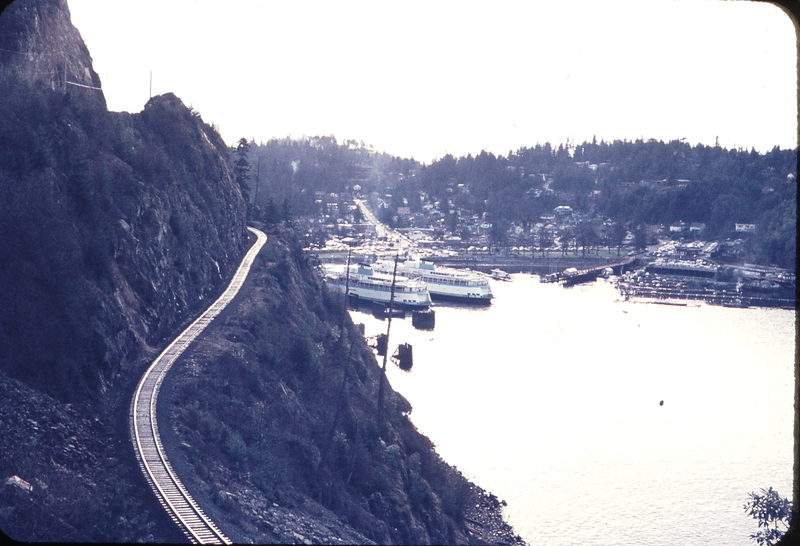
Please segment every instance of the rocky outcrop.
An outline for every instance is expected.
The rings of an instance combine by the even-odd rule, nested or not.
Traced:
[[[4,266],[0,271],[0,370],[65,401],[97,399],[128,369],[159,344],[218,291],[243,252],[246,238],[245,204],[238,185],[231,180],[227,165],[228,149],[217,133],[174,95],[154,96],[140,114],[108,113],[88,51],[71,23],[65,0],[19,0],[2,12],[0,23],[0,117],[11,122],[0,125],[0,238],[4,243]]]
[[[0,519],[0,542],[4,533],[12,538],[23,541],[63,542],[67,541],[98,542],[173,541],[180,540],[180,535],[170,536],[159,532],[157,525],[159,513],[151,506],[147,492],[135,482],[137,469],[133,457],[124,458],[129,443],[123,443],[108,432],[114,421],[107,416],[89,416],[70,404],[63,403],[0,373]],[[162,527],[170,529],[168,520]]]
[[[0,66],[3,72],[28,83],[43,82],[53,90],[82,89],[98,90],[101,86],[100,79],[93,69],[91,56],[78,31],[72,24],[66,0],[13,1],[0,15]],[[105,108],[105,102],[102,92],[86,93],[86,98]]]

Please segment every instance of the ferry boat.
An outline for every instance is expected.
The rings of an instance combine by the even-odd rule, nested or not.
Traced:
[[[398,264],[398,273],[413,279],[424,282],[434,300],[449,300],[469,303],[490,304],[493,295],[487,278],[476,272],[444,267],[438,267],[432,262],[424,260],[408,260]],[[394,265],[394,261],[385,261],[374,264],[375,269],[391,275]]]
[[[349,295],[360,299],[382,303],[389,304],[391,295],[392,275],[376,271],[371,267],[364,264],[359,264],[355,267],[351,266],[349,278]],[[395,276],[394,300],[393,305],[398,307],[415,308],[428,308],[431,304],[431,295],[425,283],[402,276]],[[347,271],[337,272],[328,271],[326,275],[326,283],[330,287],[344,294],[347,286]]]

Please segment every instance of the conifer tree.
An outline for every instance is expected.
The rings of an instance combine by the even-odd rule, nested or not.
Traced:
[[[247,186],[247,182],[251,168],[248,157],[249,148],[249,144],[245,138],[240,138],[234,153],[235,157],[233,165],[233,170],[235,178],[241,189],[245,201],[249,204],[249,191]]]

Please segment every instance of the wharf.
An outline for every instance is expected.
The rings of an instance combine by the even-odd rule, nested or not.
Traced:
[[[612,268],[616,274],[633,268],[639,265],[638,256],[627,256],[612,262],[613,258],[601,256],[580,256],[576,255],[540,256],[505,255],[498,254],[465,254],[454,256],[428,256],[424,258],[439,266],[473,270],[488,273],[493,269],[500,269],[509,273],[528,273],[542,276],[550,274],[562,278],[564,269],[575,268],[590,275],[596,271],[597,275],[579,282],[584,282],[595,279],[605,268]],[[316,253],[319,260],[323,263],[347,263],[347,251],[326,251]],[[367,255],[355,249],[351,257],[351,261],[367,261]]]
[[[563,256],[553,257],[535,257],[490,255],[480,256],[431,257],[427,258],[438,265],[456,268],[466,268],[487,273],[494,269],[498,268],[510,273],[528,273],[541,275],[554,274],[561,276],[564,270],[571,267],[583,271],[598,271],[598,276],[606,267],[612,267],[618,274],[620,266],[624,264],[624,270],[634,267],[635,257],[630,256],[613,263],[606,257]]]
[[[563,281],[564,286],[570,286],[595,280],[601,273],[607,269],[611,269],[614,275],[618,275],[627,270],[637,267],[638,261],[635,256],[629,256],[618,262],[587,268],[569,273],[563,273],[558,276],[558,280]]]

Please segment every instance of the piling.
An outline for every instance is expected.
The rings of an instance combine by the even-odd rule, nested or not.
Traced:
[[[435,325],[435,312],[431,309],[424,310],[416,310],[412,312],[412,324],[414,328],[421,330],[433,330]]]

